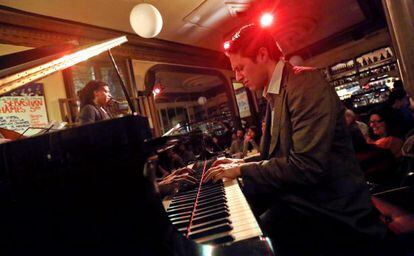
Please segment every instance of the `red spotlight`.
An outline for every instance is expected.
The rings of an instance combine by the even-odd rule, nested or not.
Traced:
[[[161,92],[163,88],[163,85],[162,87],[161,83],[156,83],[153,88],[152,92],[154,96],[155,96],[161,93]]]
[[[224,42],[224,46],[223,44],[224,50],[228,50],[230,47],[230,43],[231,42],[228,41]]]
[[[275,17],[271,14],[269,13],[265,13],[261,16],[260,21],[260,23],[262,27],[268,27],[272,25],[274,18]]]

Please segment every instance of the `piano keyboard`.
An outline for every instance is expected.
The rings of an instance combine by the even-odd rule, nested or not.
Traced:
[[[170,202],[166,211],[172,223],[184,236],[197,242],[205,244],[219,244],[239,241],[251,238],[262,236],[262,232],[236,180],[222,182],[201,184],[200,182],[194,189],[176,194]],[[197,173],[196,178],[201,181],[207,168],[207,162],[204,162],[203,170]]]

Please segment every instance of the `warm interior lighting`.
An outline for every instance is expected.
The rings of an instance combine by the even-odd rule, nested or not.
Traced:
[[[52,73],[66,68],[88,59],[110,49],[123,43],[127,41],[126,36],[120,37],[104,41],[96,44],[88,45],[80,47],[76,52],[69,54],[57,59],[24,71],[8,76],[4,77],[0,79],[0,95],[7,93],[23,85],[39,79],[44,77]]]
[[[158,35],[162,29],[163,23],[162,17],[160,13],[156,7],[150,4],[146,3],[140,3],[133,8],[130,14],[130,22],[131,26],[136,33],[140,36],[146,38],[152,38]]]
[[[154,94],[159,94],[161,91],[161,89],[159,88],[155,88],[154,90]]]
[[[223,46],[225,50],[228,50],[230,47],[230,42],[228,41],[226,41]]]
[[[269,13],[265,13],[261,16],[260,21],[260,23],[262,27],[268,27],[272,25],[274,18],[275,17],[271,14]]]
[[[161,93],[161,92],[163,88],[161,84],[162,83],[156,83],[153,88],[152,92],[154,96],[156,96]]]

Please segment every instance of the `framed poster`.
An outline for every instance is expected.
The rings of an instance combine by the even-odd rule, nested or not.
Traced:
[[[234,81],[233,79],[232,83],[235,94],[237,104],[239,111],[240,118],[243,118],[251,116],[251,114],[249,102],[247,92],[242,83]]]
[[[48,118],[46,108],[46,104],[44,96],[43,83],[32,83],[12,91],[8,94],[4,95],[0,98],[0,127],[22,133],[29,127],[44,127],[48,125]],[[27,135],[31,135],[38,132],[38,130],[31,130],[31,134],[24,134]]]
[[[247,94],[246,90],[243,88],[242,88],[235,91],[236,99],[239,111],[240,117],[241,118],[243,118],[251,116],[250,108]]]

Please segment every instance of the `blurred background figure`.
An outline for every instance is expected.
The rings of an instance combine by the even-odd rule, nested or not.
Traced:
[[[401,80],[394,81],[394,90],[391,92],[388,100],[388,104],[394,111],[393,115],[398,119],[401,132],[405,137],[408,132],[414,128],[414,119],[412,110],[410,107],[410,103],[409,98],[406,92],[403,87],[403,84]]]
[[[365,138],[368,137],[368,125],[360,121],[358,121],[356,115],[352,110],[348,109],[345,112],[345,117],[346,125],[352,129],[350,130],[358,129]]]
[[[369,122],[370,132],[370,136],[367,141],[367,143],[372,144],[379,148],[386,149],[390,150],[397,159],[401,156],[401,149],[403,142],[399,137],[398,130],[396,126],[397,124],[393,118],[392,114],[389,109],[384,108],[379,110],[375,110],[371,112]]]
[[[195,154],[191,151],[185,143],[181,143],[178,148],[177,151],[178,154],[181,158],[185,165],[186,165],[195,160],[196,160]]]
[[[256,126],[250,126],[247,130],[243,145],[243,156],[247,156],[250,152],[250,154],[254,154],[258,152],[259,150],[259,140],[258,131]]]
[[[241,158],[243,154],[244,135],[244,130],[240,128],[236,131],[236,135],[234,139],[232,141],[230,149],[230,155],[231,155],[235,158]]]

